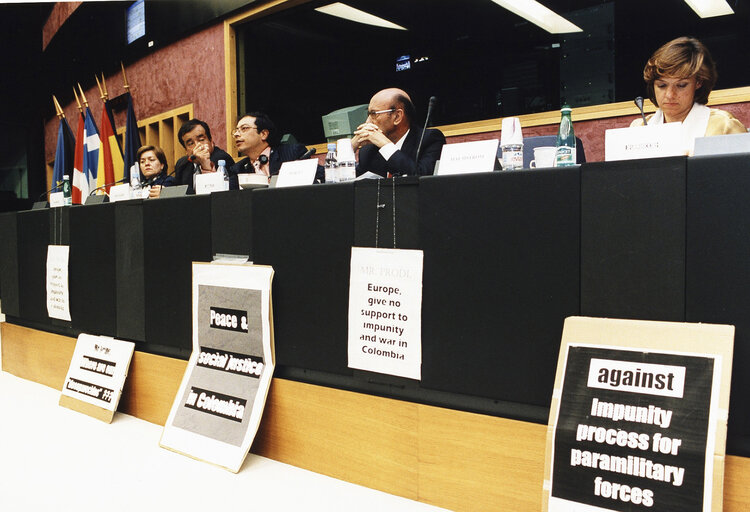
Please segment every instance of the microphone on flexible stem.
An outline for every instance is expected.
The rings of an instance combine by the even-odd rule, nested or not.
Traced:
[[[431,96],[429,100],[425,121],[422,133],[419,142],[415,158],[415,163],[419,164],[418,163],[419,156],[426,129],[429,123],[430,116],[435,104],[437,100],[436,96]]]
[[[63,183],[62,180],[60,183],[55,185],[50,189],[40,195],[37,201],[41,201],[43,197],[44,198],[50,193],[62,187]]]
[[[95,188],[96,189],[91,190],[89,194],[88,195],[89,197],[93,195],[94,195],[94,193],[98,191],[117,184],[122,183],[127,181],[127,178],[122,178],[122,179],[109,183],[103,185]]]
[[[637,96],[634,101],[636,105],[639,109],[643,120],[643,125],[646,126],[647,122],[645,114],[643,108],[643,104],[644,100],[642,96]]]
[[[298,158],[298,160],[304,160],[309,158],[316,154],[316,148],[310,148],[310,149],[306,151],[303,155]]]

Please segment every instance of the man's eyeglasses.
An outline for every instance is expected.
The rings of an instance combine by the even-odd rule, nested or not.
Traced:
[[[389,109],[376,111],[372,111],[368,110],[367,112],[369,117],[374,117],[380,114],[386,113],[390,113],[395,111],[399,109],[395,108],[391,108]]]
[[[247,133],[248,131],[252,129],[256,129],[256,127],[255,126],[247,125],[240,125],[235,128],[232,133],[234,134],[238,133],[243,134]]]

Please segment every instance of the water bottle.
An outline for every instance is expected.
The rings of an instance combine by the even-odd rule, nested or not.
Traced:
[[[224,190],[229,190],[229,176],[226,167],[226,160],[218,160],[217,165],[218,166],[217,171],[222,177],[224,181]]]
[[[329,143],[327,146],[327,154],[325,160],[325,183],[333,183],[338,182],[337,162],[336,153],[336,143]]]
[[[134,164],[130,170],[130,181],[131,193],[132,191],[134,196],[142,187],[140,177],[140,172],[138,164]]]
[[[64,200],[64,205],[72,205],[72,193],[70,181],[69,176],[65,175],[63,178],[62,188]]]
[[[345,138],[337,141],[336,149],[337,147],[338,176],[338,180],[342,182],[349,181],[356,179],[356,161],[350,138]]]
[[[571,116],[572,108],[568,105],[563,105],[561,112],[561,120],[557,136],[555,158],[555,167],[571,166],[576,164],[576,141]]]

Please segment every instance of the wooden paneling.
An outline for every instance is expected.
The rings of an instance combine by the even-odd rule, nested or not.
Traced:
[[[259,433],[252,448],[254,453],[303,468],[393,494],[455,510],[527,511],[540,509],[544,470],[546,426],[389,399],[274,378]],[[60,389],[74,348],[73,339],[2,322],[2,369],[18,376]],[[186,361],[135,352],[119,410],[158,424],[164,424],[186,367]],[[750,502],[750,458],[726,456],[723,510],[730,512],[746,511]]]

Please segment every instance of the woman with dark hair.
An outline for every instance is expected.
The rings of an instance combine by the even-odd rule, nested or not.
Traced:
[[[143,187],[150,187],[149,192],[149,198],[155,198],[160,196],[161,188],[174,185],[174,177],[167,174],[168,165],[165,153],[160,147],[151,145],[140,147],[136,155],[136,161],[139,163],[141,183]]]
[[[658,108],[657,112],[647,118],[648,125],[676,122],[681,122],[690,154],[696,137],[719,135],[746,132],[744,125],[731,114],[725,111],[707,107],[708,97],[716,82],[717,77],[716,66],[707,48],[698,39],[687,37],[680,37],[665,44],[654,53],[648,61],[643,72],[649,98]],[[643,126],[643,120],[639,118],[634,121],[631,126]]]

